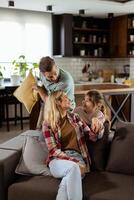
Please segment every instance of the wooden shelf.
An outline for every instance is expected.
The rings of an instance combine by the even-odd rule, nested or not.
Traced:
[[[84,44],[91,45],[102,45],[100,46],[106,45],[106,46],[110,44],[106,43],[99,43],[95,42],[97,43],[84,42],[73,42],[74,44],[79,45],[83,44],[86,45]]]
[[[81,31],[94,32],[110,32],[108,31],[110,30],[106,29],[92,28],[85,28],[73,27],[73,30],[77,31]]]

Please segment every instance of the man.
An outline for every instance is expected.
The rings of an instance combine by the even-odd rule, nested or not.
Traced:
[[[41,73],[41,80],[44,87],[45,88],[38,87],[40,86],[35,86],[34,89],[36,89],[43,101],[45,102],[46,98],[47,98],[48,94],[54,91],[58,91],[61,90],[65,92],[69,99],[71,103],[71,106],[72,110],[75,106],[74,95],[74,83],[73,79],[69,73],[56,66],[54,59],[53,59],[48,56],[46,57],[41,58],[39,65],[40,75]]]
[[[55,61],[51,58],[49,56],[45,57],[42,57],[39,64],[39,68],[41,77],[42,85],[43,83],[44,88],[36,85],[32,87],[39,93],[39,94],[44,103],[47,97],[48,95],[48,94],[54,91],[58,91],[61,90],[65,92],[69,99],[71,103],[71,110],[73,110],[75,106],[74,93],[74,83],[73,79],[69,73],[56,66]],[[43,118],[44,104],[41,107],[41,108],[37,124],[37,128],[41,129]]]

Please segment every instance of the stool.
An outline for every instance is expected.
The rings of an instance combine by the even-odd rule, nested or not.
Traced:
[[[5,103],[6,113],[6,117],[7,131],[10,131],[9,121],[14,120],[16,126],[17,124],[17,120],[20,120],[21,129],[23,129],[23,116],[22,103],[18,101],[16,97],[14,96],[13,95],[14,91],[18,88],[15,86],[6,86],[5,89]],[[14,105],[14,118],[9,118],[9,107],[10,105]],[[18,118],[17,114],[17,105],[19,105],[19,108],[20,114]]]

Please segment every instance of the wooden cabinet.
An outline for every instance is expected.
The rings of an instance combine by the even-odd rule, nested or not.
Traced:
[[[110,44],[110,53],[111,57],[127,57],[127,15],[123,16],[121,16],[112,18],[111,21],[111,26],[110,31],[111,35],[110,39],[111,37]]]
[[[64,14],[62,15],[54,15],[52,16],[53,36],[53,55],[71,56],[90,57],[108,57],[109,55],[109,45],[110,40],[109,35],[110,37],[109,28],[109,23],[108,19],[104,19],[92,18],[86,17],[74,16],[70,14]]]
[[[84,57],[118,57],[116,58],[134,57],[134,14],[115,17],[111,19],[103,19],[90,17],[74,16],[70,14],[65,14],[61,15],[52,15],[53,35],[53,55]]]
[[[109,20],[107,19],[103,19],[84,17],[80,17],[76,16],[74,17],[73,18],[72,37],[73,50],[73,54],[74,56],[89,57],[108,57],[109,55],[109,43],[110,37],[109,39],[110,34],[109,29]]]
[[[127,42],[127,55],[130,57],[134,57],[134,14],[132,15],[128,15],[128,24],[127,35],[128,33]]]
[[[111,31],[110,51],[111,57],[134,57],[134,14],[130,14],[132,15],[125,15],[117,17],[114,17],[111,21]]]
[[[52,25],[53,31],[52,29],[53,47],[53,55],[71,56],[73,55],[72,46],[72,26],[73,16],[70,14],[64,14],[62,15],[52,15]]]

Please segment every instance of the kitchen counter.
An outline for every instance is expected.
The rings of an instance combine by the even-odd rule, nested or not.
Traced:
[[[85,84],[75,84],[75,94],[84,94],[90,90],[92,89],[96,89],[100,91],[101,93],[105,94],[109,93],[107,94],[112,93],[118,93],[116,94],[120,93],[124,94],[130,92],[134,92],[134,86],[127,85],[114,83],[91,83],[93,84],[89,83],[91,84],[85,83],[87,84],[83,83]]]

